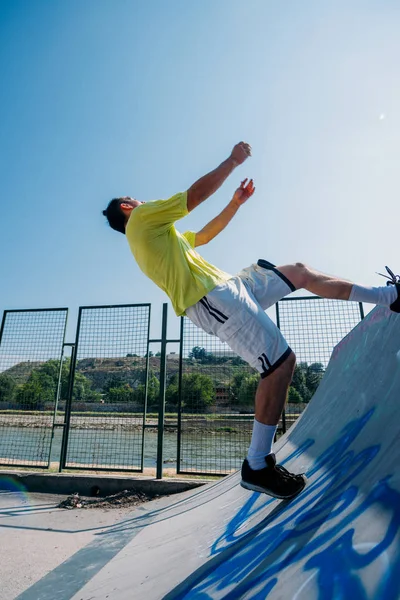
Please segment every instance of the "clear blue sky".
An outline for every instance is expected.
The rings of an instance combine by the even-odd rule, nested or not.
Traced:
[[[167,197],[190,186],[194,180],[219,164],[229,153],[234,143],[243,139],[253,146],[253,158],[237,171],[216,194],[180,224],[181,229],[199,229],[223,208],[243,176],[253,176],[258,190],[225,231],[201,251],[206,258],[232,274],[260,257],[279,264],[302,260],[322,270],[371,285],[382,281],[374,272],[388,264],[399,273],[398,230],[399,226],[400,54],[400,5],[397,1],[374,0],[344,1],[194,0],[4,0],[0,2],[1,135],[0,316],[3,309],[69,306],[72,310],[72,326],[78,305],[153,302],[156,321],[165,297],[137,268],[124,237],[109,229],[100,211],[116,195],[131,195],[146,201]]]

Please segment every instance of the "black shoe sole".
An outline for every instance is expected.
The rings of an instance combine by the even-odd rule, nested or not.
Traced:
[[[400,313],[400,284],[398,283],[396,283],[396,288],[398,292],[398,296],[396,300],[391,304],[389,308],[394,312],[399,313]]]
[[[302,487],[298,490],[290,495],[281,495],[277,494],[272,491],[257,485],[247,482],[242,479],[240,483],[241,487],[250,491],[262,493],[280,499],[289,499],[294,497],[300,493],[305,487],[307,483],[307,478],[302,474],[303,483]]]

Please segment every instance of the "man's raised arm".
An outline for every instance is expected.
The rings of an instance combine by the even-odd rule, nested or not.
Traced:
[[[233,197],[229,203],[218,216],[211,221],[200,231],[195,235],[195,247],[206,244],[220,233],[232,219],[240,207],[242,205],[253,195],[255,188],[252,180],[250,180],[248,184],[246,179],[241,184],[239,188],[235,192]]]
[[[215,169],[195,182],[187,191],[187,207],[189,212],[195,208],[219,189],[220,187],[237,166],[243,163],[251,154],[251,149],[250,145],[244,142],[240,142],[234,146],[230,156]]]

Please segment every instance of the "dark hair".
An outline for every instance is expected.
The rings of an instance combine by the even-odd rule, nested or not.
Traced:
[[[106,217],[111,228],[121,233],[125,234],[125,227],[126,217],[120,207],[121,203],[126,202],[126,199],[122,198],[113,198],[109,203],[106,209],[102,211],[104,216]]]

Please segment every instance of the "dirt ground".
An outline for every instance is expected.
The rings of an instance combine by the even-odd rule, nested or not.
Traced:
[[[58,504],[57,508],[70,510],[75,509],[113,509],[133,507],[142,504],[159,497],[158,495],[154,496],[149,496],[143,493],[139,493],[127,490],[109,496],[96,498],[80,496],[78,493],[72,494]]]

